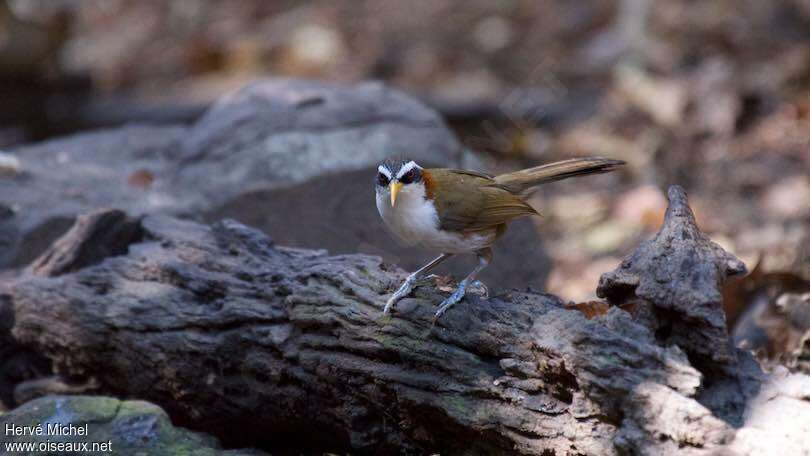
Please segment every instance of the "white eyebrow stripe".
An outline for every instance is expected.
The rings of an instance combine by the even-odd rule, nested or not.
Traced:
[[[409,162],[402,166],[398,172],[396,177],[399,179],[412,169],[416,168],[423,169],[413,161],[409,161]]]
[[[384,174],[390,181],[392,178],[391,172],[387,169],[387,168],[382,165],[379,165],[378,167],[378,171],[382,174]]]

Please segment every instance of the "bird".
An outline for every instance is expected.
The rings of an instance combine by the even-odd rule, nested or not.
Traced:
[[[387,229],[406,245],[420,247],[439,252],[438,256],[408,276],[399,288],[388,298],[382,314],[389,314],[399,300],[409,295],[419,283],[429,277],[427,273],[450,257],[460,254],[475,254],[479,262],[440,305],[433,318],[434,323],[449,309],[464,298],[468,288],[476,282],[477,275],[490,264],[493,257],[492,245],[506,232],[509,222],[522,217],[540,215],[526,200],[532,190],[538,185],[582,175],[610,172],[625,164],[624,161],[600,157],[588,157],[564,160],[496,176],[476,171],[446,168],[424,168],[411,159],[388,159],[379,164],[375,181],[376,207]]]

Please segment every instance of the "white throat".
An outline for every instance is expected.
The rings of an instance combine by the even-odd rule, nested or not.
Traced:
[[[392,207],[390,201],[390,189],[376,194],[376,203],[378,211],[386,225],[394,234],[407,244],[411,245],[422,242],[427,237],[438,230],[439,222],[437,213],[433,203],[425,198],[426,194],[424,184],[416,183],[403,186],[397,196],[396,205]]]

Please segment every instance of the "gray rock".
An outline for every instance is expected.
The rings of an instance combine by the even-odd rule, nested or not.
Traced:
[[[78,135],[13,150],[22,164],[16,175],[0,176],[0,266],[20,267],[29,263],[70,227],[78,214],[102,207],[120,208],[135,217],[152,212],[211,222],[228,216],[261,229],[283,244],[328,249],[334,253],[372,253],[412,270],[438,254],[402,247],[387,233],[376,212],[372,184],[379,160],[398,155],[411,157],[423,164],[481,169],[474,157],[463,149],[435,112],[401,93],[373,82],[344,88],[304,81],[271,80],[258,82],[220,100],[194,126],[163,128],[135,126]],[[495,287],[543,287],[550,264],[530,220],[517,221],[497,247],[494,263],[481,277]],[[473,258],[452,260],[446,266],[457,275],[465,275],[475,262]],[[510,261],[498,261],[499,255]]]
[[[101,207],[120,207],[132,214],[155,212],[178,212],[189,203],[172,197],[165,178],[157,179],[158,174],[167,172],[170,162],[169,152],[178,148],[186,130],[180,127],[125,127],[118,129],[82,134],[21,148],[14,151],[22,163],[20,173],[10,177],[0,177],[0,243],[5,242],[6,249],[0,250],[0,260],[6,260],[1,266],[20,267],[30,263],[71,227],[78,214]],[[128,184],[133,173],[147,170],[155,176],[154,186],[146,189]]]
[[[121,455],[183,455],[216,456],[261,455],[266,454],[255,450],[223,450],[214,437],[173,426],[168,416],[160,407],[144,401],[123,401],[109,397],[91,396],[48,396],[28,402],[0,416],[0,428],[5,430],[7,426],[41,428],[41,432],[34,435],[20,435],[5,433],[0,441],[4,444],[65,445],[62,450],[53,449],[12,452],[21,455],[64,454],[91,455],[106,453]],[[94,443],[106,445],[102,449],[82,448],[81,443]],[[69,435],[58,435],[57,429],[68,429]]]

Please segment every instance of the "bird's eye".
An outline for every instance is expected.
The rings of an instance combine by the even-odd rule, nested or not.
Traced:
[[[389,183],[389,179],[386,175],[382,173],[378,173],[377,180],[377,184],[382,187],[386,187]]]
[[[399,181],[404,184],[409,184],[413,182],[416,178],[416,173],[415,169],[411,169],[400,178]]]

